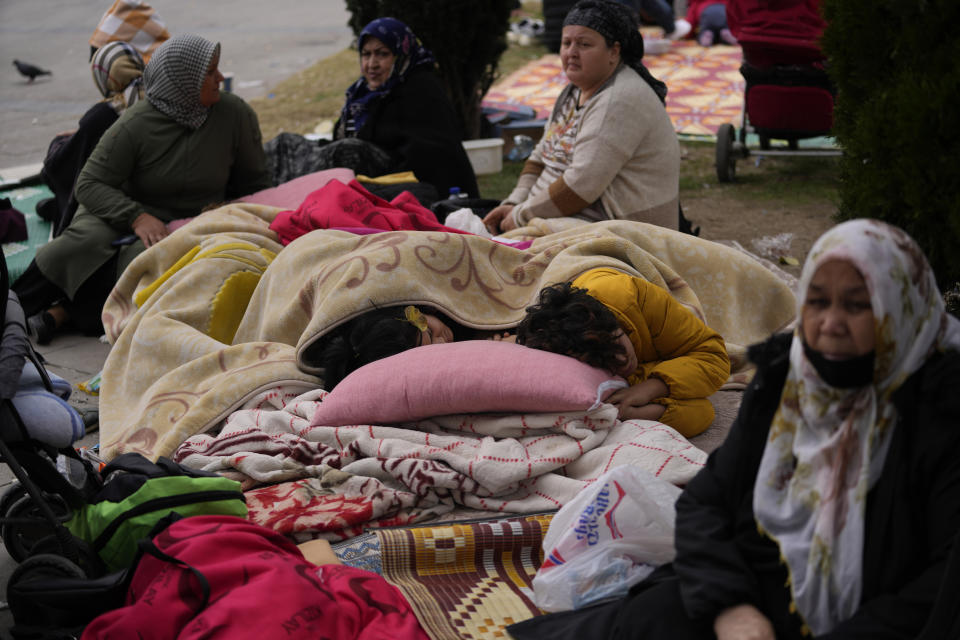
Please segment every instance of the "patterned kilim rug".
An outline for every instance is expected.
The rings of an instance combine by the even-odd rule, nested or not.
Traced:
[[[542,561],[542,540],[553,514],[539,514],[476,522],[376,530],[380,543],[382,575],[401,590],[411,605],[424,629],[433,640],[473,640],[510,637],[504,627],[542,613],[532,601],[532,580]]]
[[[5,243],[2,246],[8,268],[10,283],[14,282],[26,269],[36,253],[37,248],[49,241],[51,228],[51,224],[38,216],[35,211],[36,203],[42,199],[52,197],[52,192],[44,185],[7,189],[0,192],[0,198],[9,198],[12,206],[24,214],[27,227],[28,237],[26,241]]]
[[[690,40],[674,42],[665,54],[645,56],[644,62],[654,76],[668,84],[667,111],[678,134],[697,136],[714,136],[721,124],[729,122],[739,128],[741,123],[745,84],[739,69],[742,59],[741,48],[722,45],[705,48]],[[555,100],[567,82],[561,68],[559,55],[549,54],[524,66],[491,87],[482,103],[487,106],[502,104],[523,104],[537,109],[537,118],[548,118]]]
[[[331,544],[331,548],[334,553],[343,564],[382,575],[381,565],[380,544],[378,537],[373,533],[366,533],[339,543]]]

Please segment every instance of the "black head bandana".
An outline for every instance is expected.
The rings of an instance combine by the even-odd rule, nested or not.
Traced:
[[[627,6],[611,0],[580,0],[568,13],[562,26],[576,25],[593,29],[609,41],[620,43],[621,57],[625,64],[634,69],[651,87],[664,103],[668,91],[666,85],[654,77],[642,63],[644,52],[643,39],[639,31],[639,22],[636,14]]]

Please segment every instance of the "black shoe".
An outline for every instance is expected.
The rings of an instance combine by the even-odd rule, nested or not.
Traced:
[[[35,339],[38,345],[46,345],[51,341],[57,329],[55,320],[49,312],[44,312],[34,315],[27,319],[27,326],[29,335]]]
[[[56,221],[59,216],[59,209],[55,198],[47,198],[39,201],[35,206],[35,212],[41,219],[52,223]]]

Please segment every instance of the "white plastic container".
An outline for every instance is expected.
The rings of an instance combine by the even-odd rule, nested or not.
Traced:
[[[502,169],[503,147],[504,143],[503,139],[498,137],[463,141],[462,144],[466,151],[471,164],[476,175],[481,175],[499,173]]]

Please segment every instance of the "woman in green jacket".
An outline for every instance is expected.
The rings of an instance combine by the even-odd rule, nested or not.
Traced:
[[[60,236],[39,249],[33,263],[13,286],[28,316],[28,328],[39,344],[47,343],[67,320],[86,333],[102,333],[101,310],[119,275],[138,254],[167,236],[167,222],[194,216],[209,205],[219,203],[271,186],[263,152],[258,121],[252,109],[240,97],[220,93],[220,45],[191,34],[172,38],[159,47],[144,71],[146,99],[131,107],[102,137],[77,180],[76,195],[80,205],[73,220]]]

